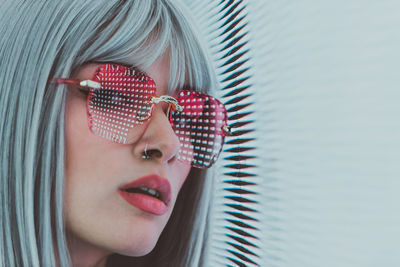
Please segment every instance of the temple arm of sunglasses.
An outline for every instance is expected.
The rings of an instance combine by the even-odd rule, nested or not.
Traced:
[[[53,80],[55,83],[62,84],[69,84],[78,86],[86,88],[92,88],[99,89],[101,88],[101,84],[97,82],[90,80],[86,80],[70,79],[60,78],[56,78]]]

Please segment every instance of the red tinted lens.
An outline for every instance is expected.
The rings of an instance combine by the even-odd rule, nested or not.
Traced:
[[[87,102],[87,109],[89,121],[89,127],[93,133],[118,143],[129,143],[133,142],[138,133],[130,130],[136,125],[141,124],[149,118],[151,114],[152,105],[150,101],[151,97],[155,96],[156,89],[154,81],[142,72],[124,66],[113,64],[105,64],[98,68],[93,81],[101,83],[101,88],[97,89],[91,88]]]
[[[216,99],[208,95],[187,90],[183,90],[179,94],[177,99],[179,104],[184,107],[183,111],[179,112],[175,110],[170,113],[170,121],[174,130],[180,141],[181,145],[178,157],[181,160],[188,163],[197,168],[205,168],[209,167],[216,161],[224,143],[225,133],[222,128],[227,125],[227,114],[224,105]]]

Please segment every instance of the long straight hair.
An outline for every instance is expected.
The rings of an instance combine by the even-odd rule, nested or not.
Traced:
[[[53,77],[71,77],[80,66],[88,62],[119,62],[129,57],[135,65],[145,68],[167,51],[170,56],[170,92],[187,85],[200,91],[214,90],[216,83],[216,78],[202,44],[185,15],[186,11],[173,0],[130,1],[116,0],[61,0],[43,1],[3,0],[0,12],[0,214],[0,266],[70,266],[71,262],[66,242],[64,214],[65,152],[65,103],[67,86],[50,83]],[[193,169],[182,188],[172,215],[155,248],[149,255],[137,258],[114,255],[108,258],[108,266],[121,266],[134,263],[138,266],[201,266],[206,239],[207,213],[212,185],[212,179],[205,179],[206,171]]]

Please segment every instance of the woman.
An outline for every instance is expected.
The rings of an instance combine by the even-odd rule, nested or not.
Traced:
[[[205,147],[196,148],[195,142],[203,143],[203,139],[187,141],[196,127],[182,121],[186,119],[194,122],[205,114],[194,118],[186,109],[195,107],[185,103],[186,95],[202,101],[215,101],[207,106],[216,107],[225,124],[223,107],[213,98],[194,94],[193,90],[204,93],[215,89],[216,79],[201,45],[177,1],[161,0],[141,1],[95,0],[24,1],[5,0],[0,11],[0,59],[0,139],[1,207],[0,228],[2,234],[0,244],[1,266],[200,266],[206,254],[206,216],[213,179],[205,179],[206,170],[216,159],[223,143],[224,133],[217,130],[227,125],[218,125],[215,132],[201,132],[217,125],[200,125],[200,136],[214,136],[210,154]],[[132,88],[150,87],[134,97],[146,97],[129,115],[120,115],[108,122],[116,109],[127,107],[120,103],[126,95],[112,94],[112,110],[102,117],[104,96],[97,92],[106,92],[112,87],[120,92],[128,87],[116,85],[106,89],[108,80],[101,78],[110,74],[124,77]],[[180,134],[180,124],[190,128],[190,135]],[[112,123],[110,127],[98,126],[102,123]]]

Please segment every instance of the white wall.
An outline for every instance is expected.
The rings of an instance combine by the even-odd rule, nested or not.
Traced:
[[[254,105],[257,135],[255,155],[259,158],[250,162],[259,166],[253,171],[258,174],[261,224],[259,261],[260,266],[330,266],[334,267],[377,266],[400,266],[400,44],[400,1],[391,0],[379,1],[273,1],[247,0],[247,5],[252,53]],[[214,257],[210,266],[233,264],[221,258]],[[214,230],[216,246],[222,241]],[[225,194],[221,190],[216,192],[217,199]],[[214,210],[221,213],[222,206]]]

